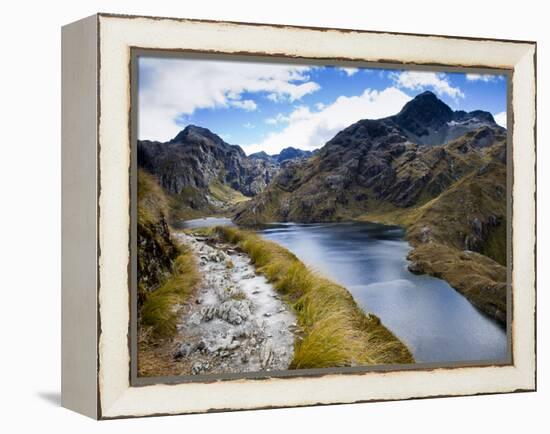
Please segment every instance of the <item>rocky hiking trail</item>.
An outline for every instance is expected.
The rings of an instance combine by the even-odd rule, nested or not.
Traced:
[[[213,238],[180,232],[176,234],[178,241],[190,247],[196,256],[202,281],[194,296],[187,305],[183,307],[176,337],[177,347],[172,357],[185,367],[183,375],[234,373],[281,370],[287,369],[293,357],[294,342],[297,326],[295,315],[264,276],[257,274],[249,257],[229,244],[222,243]]]

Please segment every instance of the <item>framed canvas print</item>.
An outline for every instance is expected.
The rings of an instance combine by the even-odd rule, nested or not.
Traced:
[[[98,419],[527,391],[536,389],[535,296],[535,218],[536,44],[530,42],[98,14],[62,28],[63,78],[62,403],[66,407]]]

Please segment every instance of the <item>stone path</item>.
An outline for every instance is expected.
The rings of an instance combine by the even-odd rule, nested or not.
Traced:
[[[178,330],[178,342],[174,357],[178,361],[187,361],[183,364],[189,367],[189,372],[182,372],[181,375],[220,373],[236,373],[279,370],[287,370],[293,356],[294,336],[296,329],[296,317],[265,277],[257,274],[248,256],[235,250],[233,246],[216,242],[210,238],[179,233],[175,236],[183,243],[191,247],[197,258],[201,275],[203,279],[195,299],[184,308]]]

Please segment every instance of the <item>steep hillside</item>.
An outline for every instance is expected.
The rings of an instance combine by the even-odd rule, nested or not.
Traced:
[[[424,202],[436,196],[470,171],[480,167],[486,160],[487,148],[506,140],[506,131],[495,123],[491,113],[479,111],[469,112],[453,111],[431,92],[425,92],[410,101],[397,115],[378,120],[362,120],[341,131],[320,150],[317,155],[305,160],[295,160],[288,163],[265,191],[250,203],[239,208],[236,214],[236,221],[243,224],[256,224],[274,220],[312,222],[348,219],[366,212],[394,207],[407,207]],[[434,145],[436,139],[441,141],[439,146]]]
[[[171,272],[173,263],[179,252],[170,235],[167,217],[169,203],[165,195],[152,176],[140,170],[138,178],[137,234],[137,272],[139,277],[138,304],[141,306],[147,294],[157,288],[160,284]]]
[[[177,320],[176,309],[177,305],[185,300],[192,292],[199,278],[193,257],[181,243],[176,243],[171,234],[168,223],[169,201],[154,177],[140,170],[138,181],[137,252],[138,302],[138,320],[140,324],[140,330],[159,337],[167,337],[175,333]],[[142,344],[147,344],[141,336]]]
[[[399,208],[405,208],[424,203],[437,196],[467,174],[484,166],[492,157],[495,148],[504,144],[506,137],[498,128],[484,127],[472,131],[445,145],[434,147],[421,146],[405,140],[393,143],[395,130],[385,130],[384,135],[376,136],[374,121],[363,121],[341,132],[323,148],[318,156],[305,160],[288,163],[267,189],[248,203],[238,207],[235,218],[238,223],[249,225],[259,224],[270,221],[290,221],[313,222],[333,221],[354,218],[368,212],[377,212]],[[491,147],[486,142],[487,136],[491,141]]]
[[[191,217],[223,211],[227,206],[255,195],[262,191],[278,171],[278,166],[269,162],[248,158],[239,146],[229,145],[218,136],[207,129],[191,125],[187,127],[173,139],[166,143],[146,141],[138,141],[138,166],[156,177],[161,186],[170,197],[173,212],[184,217]]]
[[[498,156],[491,161],[456,182],[442,194],[421,206],[396,210],[379,214],[374,213],[361,216],[365,220],[404,225],[407,229],[407,238],[414,248],[408,256],[411,261],[409,268],[412,272],[428,274],[445,279],[449,284],[462,293],[478,308],[501,323],[506,325],[506,286],[507,278],[506,265],[507,261],[506,238],[506,168]]]

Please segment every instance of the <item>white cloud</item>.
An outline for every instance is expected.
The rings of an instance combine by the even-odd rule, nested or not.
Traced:
[[[248,122],[247,121],[244,125],[243,123],[243,127],[247,129],[252,129],[256,127],[252,124],[253,123]]]
[[[348,67],[340,67],[342,68],[338,68],[345,73],[348,77],[353,75],[357,73],[359,70],[358,68]]]
[[[320,111],[312,111],[306,106],[297,107],[287,118],[289,123],[281,132],[271,133],[260,143],[245,146],[245,152],[250,153],[263,150],[270,154],[275,154],[285,147],[291,146],[306,149],[312,149],[322,146],[338,132],[353,123],[361,119],[379,119],[396,113],[412,98],[394,86],[381,91],[366,89],[363,94],[350,97],[340,96],[331,104],[326,106]]]
[[[505,111],[493,115],[494,118],[496,123],[501,126],[505,128],[507,128],[507,115],[506,111]]]
[[[315,108],[318,110],[321,110],[325,108],[325,104],[320,102],[315,104]]]
[[[453,87],[450,83],[446,74],[442,73],[418,71],[405,71],[400,73],[395,72],[390,74],[390,78],[394,81],[395,85],[398,87],[414,90],[420,90],[430,88],[434,90],[439,95],[447,95],[455,99],[459,98],[464,98],[463,92],[457,87]]]
[[[257,104],[252,100],[233,100],[229,101],[229,104],[234,107],[241,108],[247,111],[252,111],[257,109]]]
[[[175,119],[178,115],[190,115],[197,109],[208,108],[232,107],[249,111],[257,108],[256,102],[251,99],[242,99],[245,94],[266,92],[269,98],[279,101],[295,101],[321,88],[318,84],[310,80],[308,73],[313,67],[307,66],[241,62],[177,59],[140,58],[141,79],[139,93],[139,130],[138,134],[140,139],[165,140],[173,138],[182,127],[176,124]]]
[[[300,84],[291,84],[291,88],[287,89],[283,92],[276,92],[268,94],[267,98],[274,102],[281,102],[289,100],[291,102],[301,99],[305,95],[312,93],[320,89],[320,87],[317,83],[310,81]]]
[[[274,125],[280,123],[288,122],[289,118],[281,113],[279,113],[275,116],[270,118],[265,119],[265,121],[267,124]]]
[[[483,74],[469,73],[471,74],[466,74],[466,79],[469,81],[478,81],[489,82],[494,81],[499,77],[503,77],[491,74]]]

